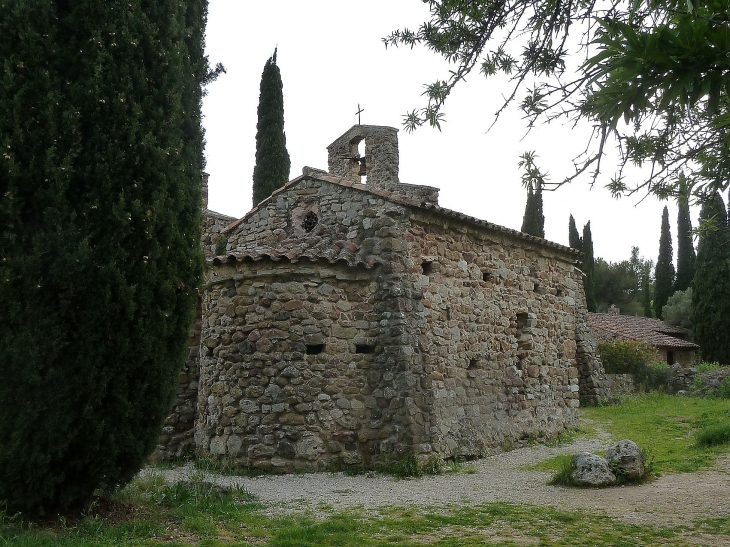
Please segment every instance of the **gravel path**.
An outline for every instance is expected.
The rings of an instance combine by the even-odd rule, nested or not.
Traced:
[[[477,473],[460,473],[401,480],[388,476],[350,476],[326,473],[247,477],[207,474],[207,479],[223,485],[239,485],[256,496],[269,507],[268,512],[275,513],[309,509],[315,510],[322,504],[338,509],[357,507],[372,510],[388,505],[411,506],[436,506],[457,503],[474,504],[499,501],[549,506],[567,510],[582,509],[601,512],[631,522],[664,525],[678,525],[700,518],[730,516],[730,457],[720,458],[714,470],[690,474],[670,475],[640,486],[628,486],[605,489],[582,489],[548,486],[549,473],[529,471],[522,469],[561,454],[573,454],[581,451],[602,452],[614,441],[604,432],[599,431],[594,438],[578,440],[562,447],[535,446],[518,449],[472,462]],[[169,481],[183,480],[196,471],[191,464],[170,470],[146,469],[142,473],[160,473]]]

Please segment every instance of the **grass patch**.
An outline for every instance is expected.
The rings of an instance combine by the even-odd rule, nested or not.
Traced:
[[[727,451],[727,445],[702,446],[695,442],[696,431],[715,424],[730,423],[730,400],[715,398],[681,397],[655,393],[625,398],[620,406],[584,407],[581,412],[584,417],[597,422],[617,439],[630,439],[643,447],[650,447],[653,455],[655,472],[662,473],[692,472],[712,466],[718,454]]]
[[[700,362],[693,366],[697,371],[699,373],[715,371],[719,370],[723,368],[723,366],[716,362]]]
[[[0,513],[0,547],[178,547],[188,545],[204,547],[262,545],[278,547],[339,546],[434,545],[438,547],[492,545],[542,545],[554,547],[581,545],[610,546],[669,546],[730,544],[730,517],[706,519],[675,527],[662,527],[631,523],[590,511],[560,511],[552,508],[498,503],[476,505],[458,504],[435,508],[385,507],[371,511],[360,509],[336,512],[331,506],[319,505],[314,514],[304,505],[287,516],[274,516],[244,489],[216,487],[202,470],[178,485],[167,485],[160,475],[151,474],[135,481],[108,501],[111,511],[95,509],[75,519],[33,522]],[[582,409],[583,414],[618,439],[630,438],[642,446],[652,446],[657,468],[665,473],[700,469],[712,465],[717,454],[730,450],[728,444],[702,445],[696,437],[699,431],[727,428],[730,423],[730,399],[674,397],[665,395],[649,394],[625,400],[621,406]],[[564,466],[569,455],[539,465]],[[460,472],[468,472],[473,466],[461,463]]]
[[[720,544],[730,540],[727,519],[705,519],[689,526],[671,527],[631,524],[603,515],[582,511],[562,511],[551,508],[503,503],[487,503],[474,506],[458,504],[435,508],[387,507],[374,511],[359,509],[338,512],[327,508],[317,519],[303,510],[286,517],[267,517],[264,513],[252,510],[248,503],[227,499],[224,511],[211,513],[201,511],[199,517],[210,524],[200,528],[180,522],[177,510],[191,502],[194,497],[183,500],[177,498],[170,508],[155,513],[143,526],[112,525],[101,519],[88,519],[73,525],[45,527],[0,518],[0,544],[22,547],[167,546],[198,545],[204,547],[262,545],[273,547],[355,546],[378,547],[396,544],[405,546],[432,545],[443,547],[497,545],[543,545],[556,547],[582,545],[607,546],[678,546],[692,544]],[[202,492],[196,502],[219,504],[224,499],[219,494]],[[153,503],[145,506],[148,510],[161,507]]]
[[[704,427],[696,432],[695,436],[697,444],[700,446],[709,447],[730,444],[730,421],[729,423],[715,424]]]
[[[555,472],[548,483],[551,485],[568,486],[572,485],[572,473],[573,471],[571,463],[572,457],[571,455],[561,455],[550,460],[551,466],[555,468]]]

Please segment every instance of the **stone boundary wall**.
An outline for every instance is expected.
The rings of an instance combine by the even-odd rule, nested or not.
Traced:
[[[581,288],[580,295],[581,303],[577,310],[576,334],[577,350],[576,360],[579,373],[579,383],[581,404],[590,406],[599,404],[609,396],[610,392],[606,384],[606,374],[598,353],[596,340],[590,328],[584,290],[581,280]]]
[[[700,373],[694,367],[686,368],[680,365],[676,364],[671,367],[671,371],[668,389],[671,393],[675,393],[688,391],[699,375],[700,381],[700,393],[704,394],[718,387],[726,378],[730,378],[730,367],[725,367],[717,370]]]
[[[623,395],[630,395],[636,393],[636,388],[633,375],[629,374],[604,374],[605,382],[604,386],[610,396],[615,397]]]

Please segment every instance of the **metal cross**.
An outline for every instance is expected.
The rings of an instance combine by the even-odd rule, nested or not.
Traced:
[[[358,116],[358,125],[362,125],[361,124],[360,114],[365,110],[360,107],[359,102],[358,105],[358,110],[356,113]]]

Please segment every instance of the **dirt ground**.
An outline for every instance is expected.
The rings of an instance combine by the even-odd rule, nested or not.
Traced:
[[[387,476],[351,476],[328,473],[251,477],[208,475],[208,479],[224,485],[242,486],[269,506],[272,514],[327,506],[336,509],[360,507],[371,511],[383,506],[400,505],[435,506],[459,503],[508,502],[550,506],[565,510],[585,509],[590,512],[601,512],[628,522],[670,526],[686,524],[698,519],[730,516],[730,454],[719,457],[714,469],[688,474],[665,475],[645,484],[598,489],[571,488],[547,485],[551,473],[525,470],[531,466],[560,454],[572,454],[583,451],[602,452],[616,440],[599,430],[593,439],[581,439],[562,447],[533,446],[510,451],[473,462],[471,471],[412,479],[397,479]],[[142,473],[162,473],[170,481],[183,479],[196,472],[191,465],[169,470],[149,469]]]

